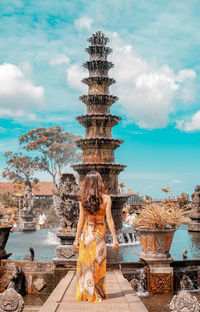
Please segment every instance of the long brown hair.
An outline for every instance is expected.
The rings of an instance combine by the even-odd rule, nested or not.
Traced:
[[[102,180],[101,175],[96,171],[90,171],[86,176],[81,190],[80,193],[79,198],[83,206],[89,213],[94,215],[98,210],[103,200],[102,196],[105,192],[105,187]]]

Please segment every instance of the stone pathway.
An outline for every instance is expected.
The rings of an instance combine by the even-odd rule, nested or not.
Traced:
[[[144,305],[134,291],[128,282],[123,276],[120,270],[113,271],[107,271],[106,276],[106,292],[109,297],[109,300],[104,300],[99,303],[77,302],[75,300],[76,287],[75,280],[75,271],[69,271],[66,275],[60,282],[54,290],[50,296],[44,304],[40,309],[39,312],[65,312],[69,311],[71,312],[75,311],[100,312],[117,311],[124,312],[148,312]]]

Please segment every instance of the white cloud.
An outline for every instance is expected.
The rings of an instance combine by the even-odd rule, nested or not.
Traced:
[[[75,89],[83,91],[81,92],[86,92],[87,90],[87,88],[81,81],[83,78],[88,76],[87,72],[82,70],[78,65],[75,64],[71,66],[67,69],[67,81],[70,87],[74,88]]]
[[[75,20],[74,23],[75,27],[79,30],[84,29],[84,28],[90,30],[91,30],[91,27],[94,22],[95,21],[91,18],[87,16],[82,16],[84,17],[80,17],[80,18]]]
[[[178,184],[183,184],[183,182],[181,180],[175,179],[171,181],[173,182],[171,183]]]
[[[11,117],[28,117],[28,119],[32,120],[36,118],[35,115],[29,112],[34,108],[42,106],[44,102],[44,90],[42,86],[34,86],[31,80],[28,79],[23,71],[17,66],[13,64],[5,63],[0,66],[0,116]],[[24,70],[25,72],[25,67],[30,73],[30,68],[26,67],[25,65]]]
[[[110,72],[109,76],[114,77],[117,81],[116,85],[113,86],[112,93],[119,96],[119,103],[129,122],[135,122],[140,128],[151,129],[166,127],[169,122],[169,117],[171,113],[175,112],[178,108],[175,103],[177,98],[187,103],[193,100],[194,94],[194,89],[193,82],[196,77],[196,73],[192,69],[180,70],[177,74],[168,65],[158,66],[155,60],[148,62],[135,52],[132,45],[126,45],[116,32],[108,35],[111,39],[111,43],[110,45],[113,49],[113,54],[109,57],[115,66]],[[68,82],[70,86],[80,90],[82,90],[82,85],[80,81],[84,74],[83,70],[78,65],[73,65],[68,72]]]
[[[153,185],[150,185],[146,187],[142,190],[145,191],[149,190],[153,188]]]
[[[186,132],[199,131],[200,129],[200,110],[198,111],[191,117],[189,121],[187,121],[181,120],[177,121],[177,125],[176,126],[177,128]]]
[[[61,54],[51,59],[49,63],[54,66],[54,65],[65,64],[69,64],[70,60],[65,54]]]
[[[136,53],[131,45],[126,45],[120,37],[115,33],[112,39],[113,54],[111,58],[115,66],[111,73],[117,81],[116,87],[113,88],[115,93],[121,98],[119,100],[130,122],[134,122],[141,128],[152,129],[165,127],[169,122],[169,116],[171,113],[176,111],[175,98],[178,97],[186,102],[193,99],[193,86],[191,83],[196,77],[196,73],[192,70],[188,69],[179,71],[176,75],[174,72],[168,65],[158,66],[155,61],[148,62]]]

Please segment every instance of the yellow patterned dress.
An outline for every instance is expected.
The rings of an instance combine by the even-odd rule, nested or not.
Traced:
[[[76,279],[77,289],[76,300],[78,301],[99,302],[108,298],[105,293],[105,285],[106,263],[106,240],[105,242],[106,229],[104,221],[105,209],[100,208],[97,212],[95,216],[88,213],[86,213],[86,219],[80,239],[79,244],[79,257],[77,263]]]

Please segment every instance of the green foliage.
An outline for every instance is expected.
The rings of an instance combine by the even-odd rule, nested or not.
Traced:
[[[2,177],[14,182],[29,184],[30,186],[30,182],[34,179],[35,170],[36,172],[39,168],[38,163],[38,157],[32,158],[31,157],[26,155],[22,155],[22,153],[13,153],[9,151],[4,154],[5,159],[6,157],[6,162],[7,166],[2,173]]]
[[[59,126],[53,126],[55,127],[43,128],[39,128],[28,131],[25,135],[20,136],[19,141],[23,148],[28,151],[32,151],[37,152],[38,158],[38,163],[39,169],[48,172],[52,176],[54,181],[58,173],[61,178],[61,176],[63,167],[70,164],[80,161],[81,155],[78,151],[75,142],[75,141],[81,137],[64,131],[64,128]]]

